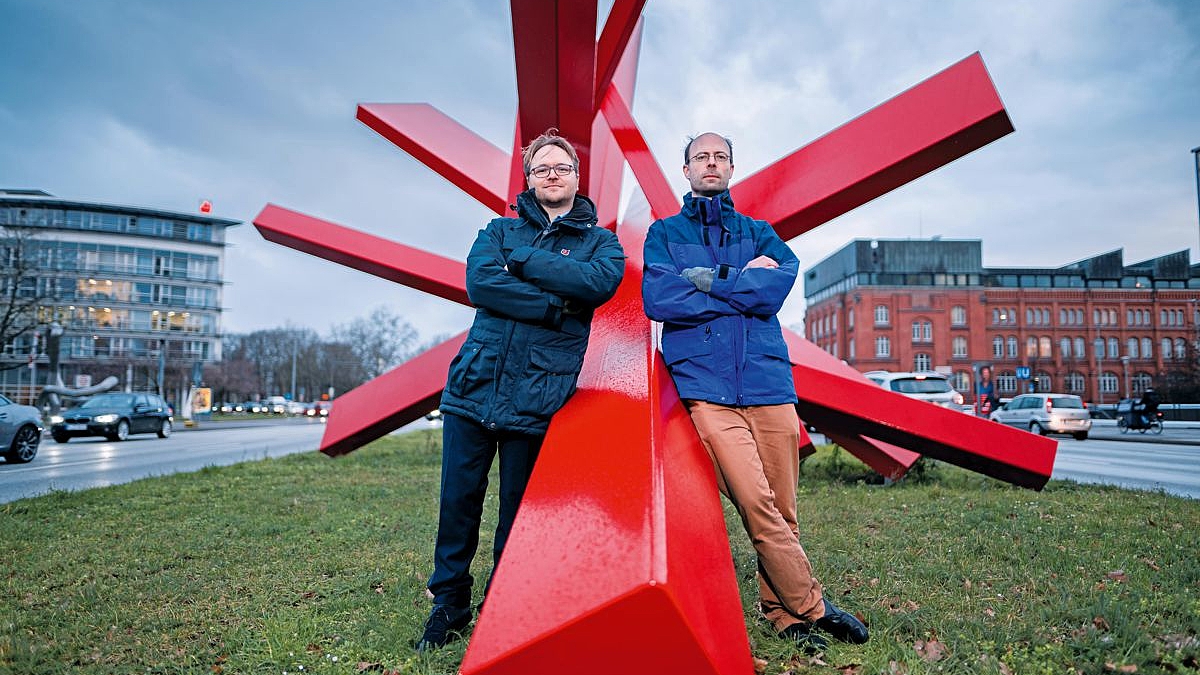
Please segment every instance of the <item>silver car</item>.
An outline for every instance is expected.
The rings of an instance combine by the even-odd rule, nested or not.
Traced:
[[[17,404],[0,394],[0,450],[9,463],[27,463],[34,459],[37,453],[43,431],[40,411],[35,407]]]
[[[962,411],[963,398],[962,394],[954,390],[949,381],[944,375],[932,371],[910,372],[870,371],[864,374],[867,378],[886,389],[913,398],[958,411]]]
[[[1035,393],[1019,395],[993,412],[988,418],[994,421],[1028,430],[1033,433],[1044,435],[1049,433],[1060,434],[1069,434],[1079,440],[1087,439],[1091,424],[1090,414],[1080,397],[1075,395],[1051,393]]]

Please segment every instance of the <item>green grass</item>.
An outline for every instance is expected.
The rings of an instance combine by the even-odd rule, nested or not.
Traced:
[[[314,453],[154,479],[81,493],[59,493],[0,506],[0,555],[5,580],[0,598],[0,673],[357,673],[360,662],[413,674],[454,674],[464,651],[462,642],[428,656],[416,656],[410,646],[429,607],[423,593],[432,555],[440,452],[433,431],[387,438],[336,462]],[[768,673],[1106,673],[1187,673],[1200,669],[1200,502],[1155,494],[1054,482],[1041,493],[1018,489],[944,465],[930,465],[919,478],[884,487],[863,479],[864,468],[843,451],[827,448],[804,464],[800,485],[803,542],[831,600],[869,620],[873,639],[866,646],[835,645],[820,659],[800,659],[755,616],[754,555],[731,509],[725,510],[753,648]],[[495,515],[494,487],[485,510],[483,552]],[[478,556],[477,578],[487,574],[486,555]],[[925,659],[940,645],[945,654],[937,661]]]

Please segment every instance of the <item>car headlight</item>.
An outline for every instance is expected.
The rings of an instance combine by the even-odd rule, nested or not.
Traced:
[[[50,417],[50,424],[59,424],[63,423],[64,419],[61,415],[54,415]]]
[[[94,417],[94,421],[98,423],[105,424],[111,423],[117,421],[119,417],[117,414],[101,414]]]

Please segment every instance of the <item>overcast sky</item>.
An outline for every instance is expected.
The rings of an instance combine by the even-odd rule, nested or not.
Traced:
[[[326,331],[385,303],[405,314],[425,338],[466,328],[471,310],[264,241],[249,222],[268,201],[460,260],[490,212],[354,119],[359,102],[429,102],[503,149],[510,147],[516,99],[508,2],[293,1],[0,0],[0,187],[41,188],[59,197],[194,212],[202,199],[212,199],[215,215],[246,221],[228,232],[224,330],[241,332],[290,324]],[[1200,3],[1195,0],[779,1],[649,0],[634,114],[678,194],[687,190],[678,165],[685,135],[714,128],[735,139],[736,176],[746,176],[973,52],[980,50],[1017,132],[791,242],[805,269],[857,237],[982,238],[985,266],[1058,266],[1121,247],[1127,264],[1188,248],[1195,263],[1200,232],[1192,148],[1200,146]],[[790,326],[803,320],[803,291],[799,282],[780,317]]]

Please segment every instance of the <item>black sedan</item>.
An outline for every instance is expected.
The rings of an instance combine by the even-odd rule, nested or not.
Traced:
[[[83,404],[51,418],[51,434],[56,442],[65,443],[72,437],[91,436],[102,436],[111,441],[124,441],[130,434],[145,433],[155,433],[161,438],[167,438],[172,432],[173,419],[170,407],[159,395],[148,393],[107,393],[93,397]]]

